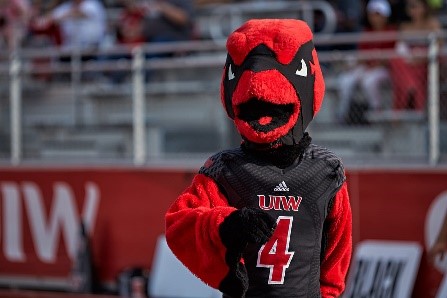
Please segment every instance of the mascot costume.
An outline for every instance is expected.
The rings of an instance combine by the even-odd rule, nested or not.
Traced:
[[[221,101],[228,115],[234,122],[243,140],[239,148],[219,152],[207,160],[188,188],[179,196],[166,213],[166,238],[169,246],[178,259],[194,274],[210,286],[220,290],[224,297],[337,297],[344,291],[345,278],[350,262],[352,246],[352,217],[344,171],[341,160],[328,150],[313,144],[306,128],[321,106],[324,94],[324,81],[309,27],[302,20],[250,20],[230,35],[227,41],[228,53],[221,84]]]

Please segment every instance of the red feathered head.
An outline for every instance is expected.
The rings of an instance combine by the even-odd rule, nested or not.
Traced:
[[[299,20],[285,19],[259,19],[248,21],[230,35],[227,41],[228,54],[222,79],[221,90],[221,99],[229,117],[233,119],[237,128],[245,141],[261,145],[290,145],[298,143],[308,125],[320,108],[323,100],[324,90],[324,82],[317,56],[312,40],[313,36],[311,30],[305,22]]]

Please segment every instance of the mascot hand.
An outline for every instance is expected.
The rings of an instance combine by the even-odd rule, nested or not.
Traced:
[[[249,243],[265,244],[272,235],[277,223],[274,218],[265,212],[254,208],[242,208],[231,213],[222,223],[219,230],[219,233],[223,243],[228,249],[242,253],[245,247]]]
[[[243,208],[233,212],[224,220],[220,226],[219,231],[220,236],[223,243],[227,248],[226,261],[230,268],[229,273],[221,283],[219,289],[229,297],[244,297],[248,287],[248,277],[246,269],[244,265],[241,261],[243,251],[248,243],[265,244],[272,235],[277,223],[274,218],[265,212],[254,208]]]

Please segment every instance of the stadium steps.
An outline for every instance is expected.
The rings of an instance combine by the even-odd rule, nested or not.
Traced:
[[[44,156],[48,158],[67,155],[94,158],[107,156],[128,159],[132,154],[132,91],[130,82],[119,86],[105,87],[95,82],[83,85],[78,92],[80,96],[79,102],[74,102],[71,85],[67,82],[56,82],[37,92],[35,96],[25,95],[23,107],[25,132],[25,154],[32,156]],[[183,69],[160,69],[150,82],[146,83],[146,121],[148,148],[159,141],[158,148],[161,153],[172,154],[186,152],[210,152],[236,144],[238,142],[228,141],[228,132],[233,129],[222,108],[219,93],[221,69],[204,68],[199,70]],[[343,156],[352,156],[399,153],[404,146],[413,146],[419,155],[425,149],[424,144],[426,137],[421,126],[412,132],[413,123],[420,123],[418,118],[404,117],[406,125],[396,125],[390,116],[386,124],[376,125],[385,119],[376,119],[373,125],[359,125],[347,126],[335,125],[334,112],[337,108],[338,101],[335,88],[336,78],[329,73],[326,77],[327,87],[326,97],[321,110],[311,125],[311,133],[315,143],[329,148]],[[390,136],[394,130],[396,137]]]
[[[24,131],[27,136],[24,143],[25,156],[48,159],[66,158],[129,158],[132,154],[132,128],[133,122],[131,92],[130,86],[121,93],[114,91],[109,94],[104,93],[94,97],[91,91],[96,85],[84,86],[80,92],[82,100],[78,103],[73,102],[72,91],[70,84],[56,84],[47,90],[45,96],[38,99],[24,97]],[[211,90],[210,83],[193,84],[189,82],[177,85],[157,82],[148,85],[150,91],[146,96],[146,110],[147,148],[153,147],[152,141],[161,142],[159,150],[167,153],[186,152],[208,152],[215,151],[222,146],[224,135],[228,125],[220,103],[218,89]]]
[[[86,128],[81,128],[63,129],[50,133],[47,128],[42,134],[41,147],[42,149],[40,153],[42,159],[54,159],[59,157],[88,158],[130,158],[131,148],[132,144],[129,133],[125,131],[112,130],[106,127],[90,127]]]
[[[328,148],[343,157],[350,157],[361,154],[378,154],[382,148],[384,139],[384,133],[382,129],[368,126],[358,126],[330,125],[322,124],[312,125],[309,130],[314,143],[321,146]]]

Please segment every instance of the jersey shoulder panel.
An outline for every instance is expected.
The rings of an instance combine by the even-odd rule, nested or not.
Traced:
[[[326,162],[327,166],[331,168],[333,172],[334,178],[339,182],[337,183],[340,187],[346,179],[344,167],[342,161],[335,153],[328,149],[319,145],[311,144],[306,150],[304,154],[304,159],[309,159],[321,161]]]
[[[234,149],[224,150],[217,153],[208,158],[202,167],[200,168],[199,173],[207,176],[215,180],[219,180],[225,169],[227,169],[227,166],[230,161],[235,159],[236,157],[240,157],[245,154],[243,152],[239,147]]]

